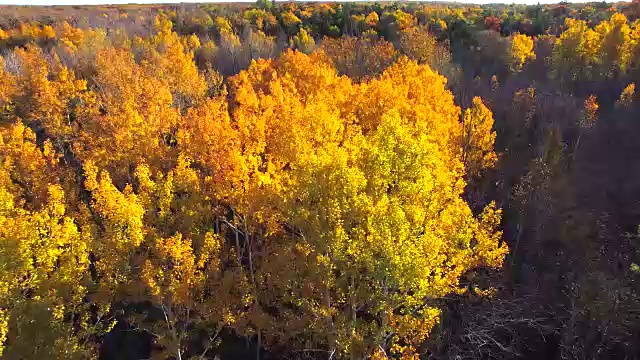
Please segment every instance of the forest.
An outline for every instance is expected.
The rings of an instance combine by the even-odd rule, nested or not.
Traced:
[[[640,347],[640,181],[633,180],[640,169],[640,107],[635,85],[640,79],[640,2],[527,5],[403,2],[313,3],[260,0],[256,3],[83,6],[0,6],[0,359],[202,360],[337,359],[639,359]]]

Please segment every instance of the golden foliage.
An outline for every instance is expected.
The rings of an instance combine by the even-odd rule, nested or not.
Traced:
[[[623,90],[616,104],[618,106],[626,107],[630,107],[633,102],[635,98],[635,83],[629,83]]]
[[[491,112],[483,103],[479,97],[474,97],[472,107],[465,110],[463,118],[463,126],[462,145],[464,153],[464,162],[467,174],[471,176],[479,175],[482,170],[493,167],[498,158],[493,150],[496,134],[492,131],[493,123],[493,116]]]
[[[526,35],[520,34],[515,34],[511,39],[511,45],[509,54],[510,58],[510,66],[513,71],[520,71],[525,63],[528,61],[534,60],[536,56],[534,52],[534,43],[532,38]]]
[[[298,33],[294,36],[292,40],[295,48],[304,53],[309,54],[315,49],[315,40],[309,34],[305,29],[301,28]]]
[[[54,174],[47,174],[45,169],[55,167],[56,156],[50,146],[45,144],[43,151],[35,146],[35,136],[19,122],[10,127],[2,129],[2,149],[0,169],[0,243],[0,305],[3,309],[0,320],[0,348],[4,355],[13,358],[45,357],[50,358],[80,358],[85,350],[78,341],[86,324],[85,319],[79,319],[77,327],[65,320],[65,316],[73,316],[83,305],[83,299],[87,291],[85,281],[88,275],[91,238],[88,233],[80,232],[72,218],[66,216],[65,195]]]
[[[313,52],[312,39],[291,9],[279,18],[295,34],[293,42],[301,51],[287,51],[277,60],[253,60],[248,69],[227,80],[210,68],[221,53],[237,59],[245,50],[228,19],[216,18],[220,47],[193,36],[176,35],[169,14],[155,17],[152,33],[144,38],[79,29],[63,22],[56,30],[61,45],[49,54],[32,44],[14,51],[21,69],[13,75],[0,63],[0,231],[0,351],[13,358],[88,358],[96,354],[89,341],[111,330],[111,303],[146,303],[162,311],[163,321],[130,313],[129,324],[155,335],[159,357],[182,357],[195,332],[211,339],[210,348],[224,325],[247,337],[257,335],[267,344],[282,343],[301,345],[307,340],[336,350],[336,357],[378,356],[382,337],[392,338],[389,355],[411,358],[439,319],[438,298],[460,291],[459,276],[477,266],[499,267],[507,250],[498,228],[501,212],[490,204],[476,217],[462,197],[467,176],[494,165],[492,115],[479,99],[462,115],[444,79],[428,66],[398,55],[392,44],[368,34],[363,38],[325,39],[321,48]],[[424,64],[433,54],[427,29],[410,30],[414,17],[400,11],[393,15],[403,32],[405,52]],[[243,37],[248,43],[275,47],[274,39],[259,30]],[[244,17],[259,28],[272,21],[257,10]],[[364,18],[369,26],[377,26],[377,15]],[[335,12],[333,7],[319,6],[313,12]],[[25,35],[36,30],[24,27]]]
[[[266,225],[266,240],[251,234],[249,238],[262,243],[262,256],[253,258],[256,292],[259,303],[280,308],[279,319],[271,319],[255,302],[251,320],[258,329],[278,329],[274,341],[297,341],[297,332],[311,332],[311,338],[334,345],[343,353],[370,354],[375,348],[375,334],[387,333],[392,327],[409,347],[394,351],[408,354],[429,332],[437,318],[438,310],[433,307],[417,318],[413,311],[426,301],[457,291],[458,278],[465,270],[479,265],[500,266],[507,247],[498,245],[500,212],[490,206],[476,219],[461,197],[464,186],[463,150],[459,142],[463,129],[458,121],[460,112],[444,85],[444,79],[429,69],[403,58],[386,70],[380,78],[360,84],[336,76],[334,70],[321,60],[290,51],[277,61],[259,61],[231,81],[231,93],[237,101],[232,115],[239,127],[238,142],[246,172],[231,198],[233,208],[246,217],[237,226],[247,231],[246,223]],[[476,107],[467,114],[483,126],[476,126],[470,146],[489,146],[490,133],[491,115],[478,100]],[[374,318],[384,318],[402,309],[403,315],[381,324],[359,318],[356,309],[368,308]],[[477,167],[490,166],[492,149],[473,149],[484,160]],[[304,278],[293,277],[289,274],[305,274]]]

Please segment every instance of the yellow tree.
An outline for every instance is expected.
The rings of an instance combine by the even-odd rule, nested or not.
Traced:
[[[75,153],[82,161],[91,160],[97,166],[112,174],[117,184],[131,183],[135,165],[144,162],[155,168],[163,168],[176,161],[172,144],[172,137],[180,118],[178,109],[173,106],[172,88],[167,80],[153,76],[149,70],[134,61],[133,54],[123,49],[105,48],[96,55],[96,73],[93,81],[95,89],[85,96],[86,100],[78,116],[77,129],[72,146]]]
[[[226,248],[218,232],[216,205],[206,189],[207,179],[191,168],[191,161],[181,156],[175,168],[164,175],[141,164],[135,170],[135,186],[127,185],[122,192],[114,186],[108,173],[99,170],[89,162],[84,167],[86,189],[91,193],[90,209],[93,219],[91,229],[95,240],[93,246],[98,292],[92,295],[92,300],[98,304],[116,302],[150,304],[145,314],[129,312],[128,323],[139,331],[145,331],[154,337],[155,345],[154,358],[163,359],[172,358],[181,359],[195,352],[203,356],[217,344],[216,338],[224,326],[231,326],[241,319],[244,307],[243,298],[246,280],[237,268],[237,258]],[[162,316],[153,316],[153,310],[157,310]],[[230,261],[232,265],[222,266],[223,261]],[[195,340],[201,340],[200,344],[194,346]]]
[[[292,42],[296,49],[304,53],[309,54],[315,49],[315,41],[311,35],[302,27],[297,34],[293,37]]]
[[[194,35],[181,38],[178,34],[172,31],[172,22],[164,16],[156,16],[154,27],[155,33],[146,41],[149,45],[149,52],[142,58],[143,67],[150,78],[167,81],[173,97],[173,105],[183,111],[188,107],[198,103],[205,97],[207,88],[205,78],[199,73],[194,60],[194,51],[200,47],[200,40]]]
[[[611,77],[617,72],[624,72],[628,68],[630,60],[632,47],[631,36],[631,29],[627,22],[627,18],[621,13],[614,13],[608,21],[603,21],[593,29],[599,35],[601,43],[599,47],[600,63],[602,67],[602,76],[607,77]]]
[[[468,176],[478,176],[483,169],[491,168],[496,163],[497,157],[493,150],[496,134],[492,131],[493,123],[493,117],[491,112],[483,103],[479,97],[474,97],[472,107],[465,110],[463,118],[463,132],[462,136],[463,158],[463,162]]]
[[[6,358],[51,358],[82,359],[91,358],[97,354],[87,341],[96,329],[91,320],[91,314],[84,300],[88,292],[89,256],[92,240],[88,231],[81,231],[66,213],[65,194],[58,183],[55,168],[58,157],[47,142],[41,149],[36,146],[35,135],[20,122],[0,130],[0,339],[0,351]]]
[[[619,99],[616,102],[616,107],[628,108],[631,106],[635,99],[635,83],[630,83],[625,87],[620,95]]]
[[[241,315],[243,306],[242,295],[244,289],[242,273],[235,270],[234,266],[222,268],[223,261],[234,261],[235,257],[225,249],[222,237],[215,232],[220,230],[216,225],[217,213],[214,202],[207,195],[205,179],[192,167],[189,159],[181,156],[176,167],[164,175],[152,176],[149,168],[143,165],[138,167],[136,171],[138,198],[145,209],[144,222],[146,231],[145,248],[138,261],[140,269],[139,280],[143,288],[133,299],[137,301],[148,301],[162,313],[160,320],[148,317],[134,320],[134,325],[154,335],[156,343],[162,351],[153,355],[163,359],[174,357],[181,360],[187,353],[188,344],[202,339],[198,353],[203,356],[216,345],[217,337],[224,326],[233,326]]]
[[[570,80],[575,80],[593,75],[593,67],[597,62],[599,47],[601,43],[600,38],[596,32],[589,28],[585,21],[576,19],[566,18],[565,23],[566,28],[556,40],[554,45],[552,58],[553,68],[553,74],[558,78]]]
[[[534,42],[532,38],[526,35],[519,33],[511,37],[511,42],[509,54],[509,64],[512,71],[520,71],[525,63],[528,61],[534,60],[536,57],[534,50]]]
[[[230,201],[240,215],[235,227],[243,233],[249,283],[254,290],[248,331],[267,341],[303,344],[303,339],[310,339],[336,357],[360,357],[373,354],[381,347],[399,356],[415,357],[415,348],[429,333],[439,315],[435,300],[458,290],[458,277],[475,266],[499,266],[507,250],[497,229],[501,213],[492,206],[487,207],[480,217],[475,217],[462,198],[464,179],[463,149],[460,143],[463,129],[459,122],[460,110],[453,102],[453,96],[445,88],[445,79],[424,66],[402,59],[386,71],[381,78],[360,84],[336,76],[332,68],[320,60],[298,53],[288,53],[276,61],[260,61],[231,81],[231,91],[235,104],[232,114],[240,130],[238,139],[246,174]],[[264,308],[277,309],[277,318]]]
[[[95,259],[95,266],[99,284],[99,292],[95,297],[96,302],[109,303],[116,299],[120,300],[125,299],[132,290],[134,259],[136,253],[144,241],[146,230],[143,225],[144,208],[137,196],[133,192],[131,186],[127,186],[122,192],[115,187],[108,172],[99,170],[91,161],[86,161],[83,167],[85,180],[84,186],[91,196],[90,207],[92,220],[89,224],[94,239],[93,252]]]
[[[284,12],[280,14],[280,19],[285,31],[289,34],[293,34],[297,32],[296,31],[299,25],[302,22],[293,12],[289,11],[284,11]]]
[[[0,57],[0,119],[7,121],[11,120],[14,115],[14,98],[16,91],[16,77],[12,74],[6,71],[4,58]]]
[[[55,55],[52,62],[48,61],[40,48],[29,46],[25,49],[19,49],[16,53],[22,64],[22,70],[16,79],[16,85],[15,114],[31,126],[43,128],[52,136],[63,138],[71,134],[71,123],[74,106],[79,97],[79,93],[86,89],[86,81],[76,79],[72,71],[61,64],[59,60]]]
[[[379,16],[376,11],[372,11],[365,17],[365,21],[368,26],[372,28],[376,28],[379,22]]]

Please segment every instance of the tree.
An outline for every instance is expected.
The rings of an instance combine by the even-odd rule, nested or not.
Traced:
[[[508,248],[499,244],[500,233],[496,230],[500,217],[500,211],[489,205],[480,217],[475,217],[461,197],[464,188],[463,151],[460,142],[459,108],[454,105],[452,95],[444,88],[444,79],[429,69],[403,58],[379,78],[359,85],[337,77],[331,67],[301,53],[288,53],[276,61],[259,61],[232,81],[231,90],[237,105],[232,114],[242,131],[238,141],[248,167],[241,194],[230,197],[241,220],[235,227],[244,233],[250,283],[254,291],[250,321],[257,336],[263,335],[267,342],[302,344],[308,338],[334,356],[359,357],[376,353],[380,347],[394,354],[410,357],[435,324],[439,313],[434,301],[447,294],[458,291],[458,279],[463,272],[480,265],[499,266]],[[268,309],[278,309],[275,318]]]
[[[55,165],[58,157],[54,152],[50,144],[45,144],[43,151],[36,147],[34,134],[19,123],[1,129],[0,202],[0,285],[0,351],[6,358],[32,358],[39,357],[77,359],[91,358],[96,353],[88,341],[94,334],[90,310],[83,301],[88,292],[89,264],[89,255],[92,239],[89,232],[76,226],[73,219],[66,214],[65,194],[53,175],[49,177],[37,172]],[[39,194],[39,188],[46,188],[46,194]]]
[[[402,53],[411,59],[418,61],[420,63],[428,63],[431,67],[435,63],[434,59],[436,56],[436,46],[437,40],[434,36],[430,34],[425,26],[419,27],[412,27],[402,32],[400,36],[400,46]]]
[[[173,105],[172,87],[168,80],[150,75],[153,65],[140,65],[136,63],[131,53],[123,49],[107,48],[100,51],[96,56],[96,73],[93,80],[95,89],[85,96],[86,100],[77,119],[78,128],[72,146],[77,157],[83,161],[92,161],[96,166],[109,172],[116,183],[122,185],[132,182],[134,165],[143,162],[147,163],[156,168],[161,168],[175,160],[174,149],[171,145],[171,135],[180,119],[178,110]]]
[[[462,146],[464,154],[463,161],[465,165],[466,173],[470,176],[478,176],[482,170],[490,168],[496,163],[497,157],[493,150],[496,134],[492,131],[493,125],[493,116],[491,112],[483,103],[479,97],[474,97],[472,107],[465,110],[463,118],[463,125]]]
[[[333,63],[340,74],[344,74],[356,80],[364,79],[374,77],[382,73],[397,58],[397,53],[392,44],[384,40],[378,39],[374,36],[370,35],[365,37],[342,37],[337,39],[326,37],[323,40],[320,47]]]
[[[616,102],[616,106],[619,107],[627,108],[631,107],[632,104],[635,98],[635,83],[630,83],[625,87],[620,95],[619,99]]]
[[[520,34],[519,33],[511,37],[511,44],[509,54],[510,60],[509,64],[512,71],[520,71],[525,63],[528,61],[534,60],[536,57],[534,50],[534,44],[533,39],[526,35]]]
[[[315,48],[315,40],[309,35],[305,29],[301,28],[297,34],[293,38],[292,42],[295,48],[309,55]]]

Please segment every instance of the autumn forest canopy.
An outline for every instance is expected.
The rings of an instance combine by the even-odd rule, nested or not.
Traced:
[[[631,359],[640,357],[640,182],[634,180],[640,168],[640,107],[634,84],[640,80],[640,3],[477,6],[417,3],[273,3],[261,0],[254,4],[204,4],[48,7],[0,7],[0,358],[5,359],[571,359]]]

